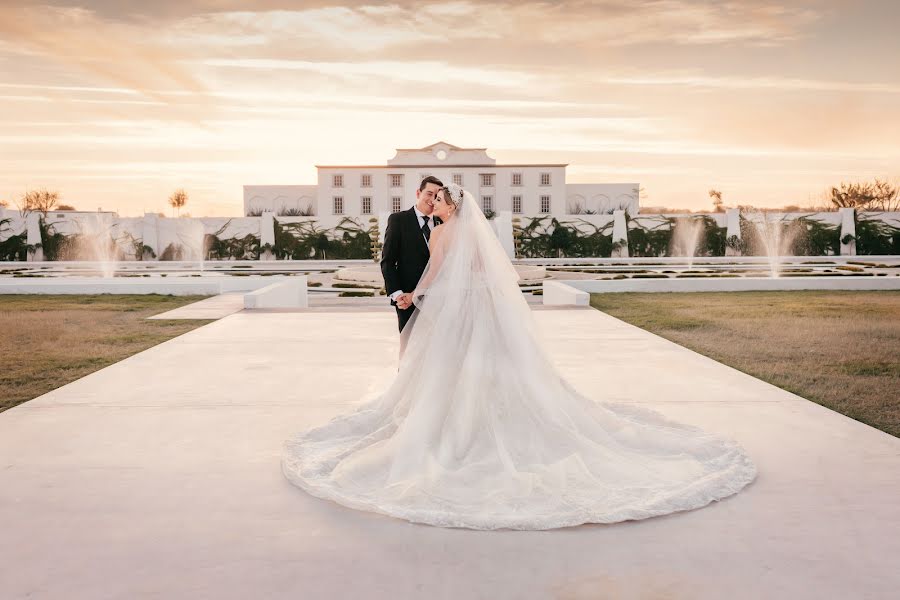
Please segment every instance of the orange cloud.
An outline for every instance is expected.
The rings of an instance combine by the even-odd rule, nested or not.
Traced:
[[[203,83],[178,62],[184,57],[153,41],[152,28],[102,19],[90,10],[77,7],[64,7],[10,6],[0,6],[0,35],[7,47],[20,53],[36,55],[64,65],[78,68],[90,75],[141,93],[163,102],[170,102],[169,98],[156,92],[158,88],[175,88],[199,94],[207,91]]]

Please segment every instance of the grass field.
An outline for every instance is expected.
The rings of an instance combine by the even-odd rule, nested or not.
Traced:
[[[673,293],[625,293],[593,294],[590,301],[593,307],[765,381],[900,438],[900,291],[789,291],[782,292]]]
[[[210,322],[206,320],[150,320],[146,318],[202,299],[206,296],[122,295],[0,295],[0,411],[10,408],[153,346]]]

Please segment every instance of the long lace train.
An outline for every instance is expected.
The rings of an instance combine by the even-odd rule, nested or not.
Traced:
[[[630,404],[610,404],[583,396],[561,377],[544,352],[530,311],[518,287],[515,272],[470,194],[466,193],[463,208],[446,226],[415,295],[418,309],[403,331],[403,353],[397,377],[381,395],[319,426],[297,433],[285,442],[281,466],[288,479],[311,494],[351,507],[433,525],[479,529],[548,529],[590,522],[606,523],[643,518],[700,507],[738,492],[756,477],[755,465],[738,443],[668,419],[657,412]]]

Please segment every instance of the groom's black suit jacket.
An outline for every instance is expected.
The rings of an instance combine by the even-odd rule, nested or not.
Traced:
[[[421,227],[420,221],[414,207],[407,210],[391,214],[386,227],[382,251],[381,268],[385,283],[385,290],[388,296],[398,290],[405,292],[413,291],[424,271],[430,255]],[[442,221],[435,218],[430,226],[432,229]],[[392,299],[391,304],[397,305]]]

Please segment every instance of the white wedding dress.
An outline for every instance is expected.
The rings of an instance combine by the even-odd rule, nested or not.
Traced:
[[[320,426],[297,433],[283,444],[282,469],[288,479],[311,494],[352,508],[394,516],[408,521],[448,527],[532,530],[639,519],[700,507],[738,492],[755,478],[756,467],[738,443],[668,419],[658,413],[632,405],[604,403],[581,395],[559,375],[537,340],[533,318],[519,288],[517,275],[472,195],[457,186],[449,186],[463,202],[432,244],[430,261],[414,294],[417,310],[401,335],[402,356],[396,378],[382,394]]]

